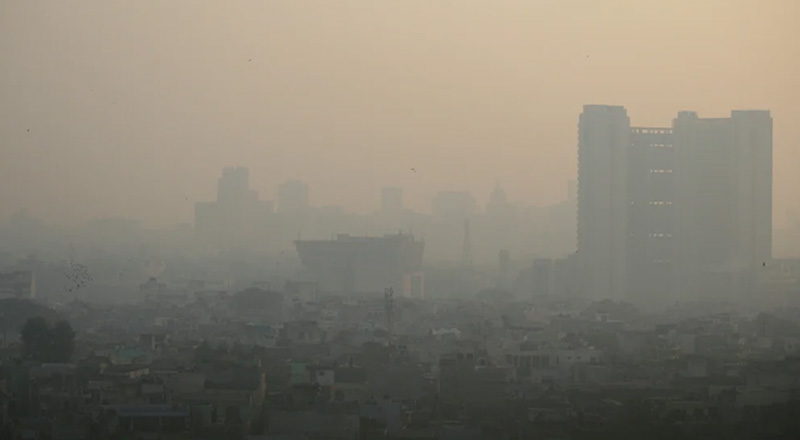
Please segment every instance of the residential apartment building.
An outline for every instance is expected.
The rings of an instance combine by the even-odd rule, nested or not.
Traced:
[[[730,118],[701,118],[694,112],[680,112],[671,127],[631,127],[625,107],[589,105],[584,108],[579,125],[578,249],[581,293],[589,297],[633,300],[652,304],[700,298],[731,299],[753,292],[759,271],[771,259],[772,225],[772,120],[769,111],[733,111]]]

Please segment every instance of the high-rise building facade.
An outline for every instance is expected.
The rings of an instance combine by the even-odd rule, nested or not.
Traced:
[[[699,118],[694,112],[680,112],[670,128],[630,127],[624,108],[613,106],[586,106],[580,120],[578,212],[578,245],[581,291],[589,297],[623,299],[653,303],[700,298],[732,299],[752,291],[758,271],[771,257],[772,225],[772,120],[769,111],[734,111],[730,118]]]
[[[768,111],[734,111],[730,118],[699,118],[694,112],[681,112],[673,123],[676,150],[675,191],[680,202],[676,207],[676,251],[678,292],[679,298],[710,296],[729,298],[748,293],[753,287],[759,270],[772,256],[772,119]]]
[[[249,169],[242,167],[231,167],[224,169],[222,175],[218,180],[217,186],[218,190],[217,200],[221,203],[226,204],[249,203],[259,199],[257,192],[249,188]]]
[[[212,239],[220,243],[234,244],[255,243],[255,238],[263,234],[266,229],[268,219],[273,209],[271,202],[260,200],[258,192],[249,186],[249,173],[247,168],[241,167],[224,168],[222,175],[218,180],[218,187],[217,200],[212,202],[198,202],[195,207],[195,228],[202,236]]]
[[[587,105],[580,117],[578,156],[578,237],[579,273],[581,289],[586,295],[601,298],[624,298],[626,291],[626,255],[628,199],[628,154],[631,134],[630,121],[625,108],[618,106]]]
[[[675,155],[672,130],[668,128],[632,127],[628,156],[628,185],[626,262],[627,272],[626,296],[650,302],[656,302],[671,295],[675,270],[673,255],[675,247],[674,239],[675,217],[674,171]]]

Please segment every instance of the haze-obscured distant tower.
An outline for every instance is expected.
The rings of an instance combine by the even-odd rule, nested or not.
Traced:
[[[486,206],[486,214],[495,215],[503,216],[508,215],[510,205],[507,199],[507,195],[500,185],[496,183],[495,187],[490,195],[489,200]]]
[[[671,127],[631,127],[624,108],[613,106],[586,106],[580,120],[578,210],[578,258],[581,290],[585,295],[597,298],[625,299],[651,305],[681,300],[711,299],[732,300],[755,291],[759,272],[772,257],[772,119],[769,111],[733,111],[730,118],[700,118],[695,112],[680,112]]]
[[[567,199],[567,200],[573,202],[577,203],[578,185],[577,180],[571,180],[568,182]]]
[[[219,244],[253,244],[259,240],[266,229],[268,219],[272,211],[272,203],[260,200],[257,191],[249,187],[249,173],[247,168],[241,167],[224,168],[222,175],[218,180],[217,200],[213,202],[198,202],[195,206],[195,228],[200,235],[208,239],[212,239]]]
[[[394,187],[384,187],[381,191],[381,211],[385,213],[397,213],[402,212],[404,208],[403,197],[403,192],[402,188]]]
[[[673,303],[674,298],[674,259],[676,219],[675,186],[675,153],[673,143],[673,132],[672,128],[632,127],[631,132],[631,141],[628,155],[627,254],[627,299],[653,305]]]
[[[578,155],[578,249],[580,286],[584,295],[596,298],[624,298],[626,294],[626,257],[628,186],[628,150],[630,143],[630,121],[624,106],[586,105],[580,117]]]
[[[309,188],[304,182],[297,180],[290,180],[278,186],[278,210],[283,213],[290,212],[302,211],[307,209],[309,205]]]
[[[769,111],[733,111],[730,118],[699,118],[695,112],[680,112],[674,123],[675,146],[677,155],[676,175],[678,207],[677,220],[679,227],[676,259],[679,263],[677,278],[685,298],[690,299],[713,291],[727,296],[747,293],[753,290],[757,271],[772,257],[772,119]]]
[[[249,188],[249,172],[247,168],[241,167],[224,168],[222,175],[218,180],[218,194],[217,198],[218,202],[225,204],[234,203],[241,203],[247,201],[257,200],[257,193]]]

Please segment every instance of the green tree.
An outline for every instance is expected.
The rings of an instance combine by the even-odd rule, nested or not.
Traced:
[[[23,344],[23,352],[25,357],[36,361],[50,363],[67,362],[71,360],[74,350],[75,332],[67,321],[61,321],[52,326],[43,318],[36,317],[27,320],[23,326],[21,333]]]
[[[51,335],[50,326],[48,322],[43,317],[35,317],[27,320],[23,326],[21,332],[21,336],[23,344],[23,353],[26,358],[37,360],[43,359],[49,348]]]
[[[51,330],[51,338],[52,344],[50,348],[53,362],[69,362],[72,358],[75,348],[75,332],[69,323],[65,321],[62,321],[55,323]]]

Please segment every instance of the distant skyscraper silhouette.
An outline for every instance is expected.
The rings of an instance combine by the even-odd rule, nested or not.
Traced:
[[[578,155],[578,228],[579,274],[582,291],[587,295],[600,298],[623,298],[626,294],[626,263],[628,184],[628,154],[631,132],[629,119],[625,108],[619,106],[587,105],[580,117]]]
[[[584,106],[579,126],[578,243],[580,283],[583,294],[599,298],[633,299],[645,302],[664,301],[720,293],[732,300],[732,295],[748,293],[754,288],[756,268],[772,257],[772,120],[769,111],[733,111],[730,118],[699,118],[694,112],[680,112],[670,128],[630,127],[628,115],[622,106]]]
[[[679,202],[676,206],[677,223],[676,246],[678,269],[676,276],[683,294],[689,298],[709,292],[729,292],[730,296],[750,293],[756,281],[756,272],[761,265],[772,258],[772,119],[769,111],[733,111],[730,118],[699,118],[694,112],[681,112],[673,123],[676,149],[676,196]]]
[[[257,200],[258,196],[256,191],[249,188],[249,172],[247,168],[241,167],[231,167],[223,170],[223,174],[218,180],[218,193],[217,200],[221,203],[239,203],[245,200]]]
[[[266,230],[268,218],[273,209],[271,202],[259,200],[259,196],[256,190],[250,189],[248,169],[243,167],[225,168],[222,175],[218,180],[218,189],[217,200],[213,202],[200,202],[195,205],[195,227],[201,235],[221,243],[254,244],[257,238]]]
[[[672,128],[633,127],[631,131],[631,137],[628,158],[627,250],[626,265],[627,278],[626,293],[629,298],[655,303],[669,300],[673,293],[675,213],[675,150],[673,144]]]

